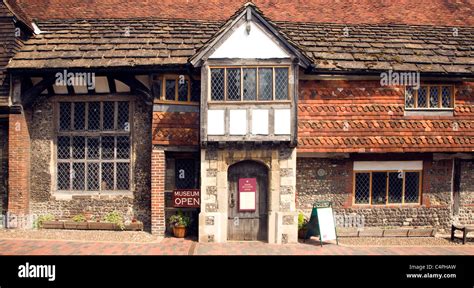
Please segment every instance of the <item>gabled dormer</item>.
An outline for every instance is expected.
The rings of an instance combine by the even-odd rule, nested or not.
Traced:
[[[201,141],[204,145],[209,142],[286,142],[296,144],[296,132],[298,67],[308,67],[310,62],[297,47],[288,41],[263,15],[253,3],[246,3],[190,61],[196,67],[201,67]]]

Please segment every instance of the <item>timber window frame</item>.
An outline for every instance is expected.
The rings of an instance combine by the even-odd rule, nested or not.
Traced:
[[[353,205],[369,205],[375,207],[384,207],[394,205],[421,205],[422,191],[422,179],[423,175],[422,170],[371,170],[365,171],[359,170],[353,172]],[[400,201],[389,201],[395,198],[393,191],[391,195],[391,184],[395,185],[397,181],[402,181],[399,191],[400,195],[399,196]],[[374,201],[374,190],[377,190],[377,186],[384,189],[383,198],[378,203]],[[385,180],[383,185],[377,185],[376,180],[376,176],[381,176],[385,173]],[[416,198],[413,197],[414,193],[412,192],[417,189]],[[364,197],[363,201],[359,198]],[[378,177],[379,180],[383,178]],[[414,198],[416,201],[411,200]]]
[[[442,110],[453,110],[455,106],[455,89],[454,85],[450,84],[423,84],[417,89],[412,88],[414,87],[408,86],[405,87],[405,110],[429,110],[433,111]]]
[[[196,81],[192,81],[188,75],[178,74],[165,74],[161,75],[157,75],[152,78],[153,91],[155,99],[155,102],[161,103],[172,104],[190,104],[199,105],[199,98],[198,94],[194,96],[193,86],[198,85]]]
[[[290,87],[291,67],[288,65],[247,65],[242,66],[209,66],[208,97],[208,102],[213,103],[272,103],[276,102],[281,103],[287,103],[291,101]],[[238,85],[235,85],[235,79],[230,80],[228,75],[238,75],[239,78]],[[264,85],[263,78],[270,78],[271,86]],[[221,77],[220,83],[218,83],[220,87],[213,87],[215,82],[216,77]],[[250,77],[252,73],[255,83],[248,83],[246,76]],[[255,95],[248,92],[250,89],[254,90]],[[236,91],[238,86],[238,97],[236,97]],[[218,89],[221,90],[214,94],[214,91]],[[223,72],[216,75],[219,70]],[[268,74],[268,70],[271,70],[271,74]],[[284,74],[287,76],[280,76]]]
[[[110,97],[111,98],[81,99],[59,99],[56,104],[55,131],[55,191],[61,194],[84,195],[101,193],[112,194],[127,194],[131,192],[132,186],[132,127],[131,123],[133,111],[133,103],[130,99]],[[81,107],[80,112],[76,113],[77,107]],[[76,121],[82,125],[75,125]],[[67,113],[71,114],[68,120]],[[78,115],[81,120],[77,121]]]

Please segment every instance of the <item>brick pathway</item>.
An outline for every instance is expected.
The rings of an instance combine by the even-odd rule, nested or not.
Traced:
[[[0,239],[0,255],[474,255],[474,246],[442,246],[420,247],[364,247],[344,246],[332,244],[326,244],[321,248],[316,240],[305,243],[282,245],[275,245],[258,242],[232,242],[223,244],[213,243],[198,243],[189,239],[165,238],[161,242],[153,243],[122,243],[100,242],[63,241],[47,240],[34,240]]]

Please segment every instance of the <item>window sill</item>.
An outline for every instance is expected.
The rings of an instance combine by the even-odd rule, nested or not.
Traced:
[[[433,109],[421,109],[405,108],[404,116],[454,116],[454,108]]]
[[[73,200],[85,198],[103,199],[105,200],[117,197],[133,197],[133,192],[129,191],[121,191],[105,192],[99,193],[95,192],[66,192],[60,191],[62,192],[56,192],[51,196],[53,196],[55,200]]]
[[[353,203],[351,207],[351,208],[362,209],[371,209],[376,208],[374,209],[383,208],[418,208],[424,206],[420,203],[413,203],[397,204],[379,205],[361,204],[357,204]]]

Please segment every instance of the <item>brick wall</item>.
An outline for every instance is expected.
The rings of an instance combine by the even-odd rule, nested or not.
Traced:
[[[353,159],[297,158],[297,164],[296,183],[297,191],[296,202],[298,210],[302,211],[309,217],[312,205],[316,201],[333,201],[336,213],[340,215],[365,216],[365,226],[432,226],[442,229],[449,228],[451,221],[451,193],[452,161],[448,160],[436,161],[424,160],[423,179],[422,204],[415,206],[400,206],[382,207],[356,206],[352,205],[353,189]],[[386,156],[396,160],[397,156]],[[413,160],[422,160],[418,158]]]
[[[4,119],[0,119],[0,215],[4,214],[7,209],[7,190],[8,168],[8,122]]]
[[[460,202],[459,217],[459,221],[464,224],[474,224],[474,160],[466,161],[461,161],[461,177]]]
[[[29,213],[30,180],[30,134],[25,115],[25,113],[20,114],[9,114],[9,131],[8,162],[9,172],[8,185],[9,189],[8,204],[8,211],[17,215],[23,215]]]
[[[165,227],[165,193],[164,195],[165,187],[165,155],[164,151],[156,148],[155,147],[152,151],[151,165],[152,169],[151,176],[151,230],[152,234],[160,235],[164,235]]]

